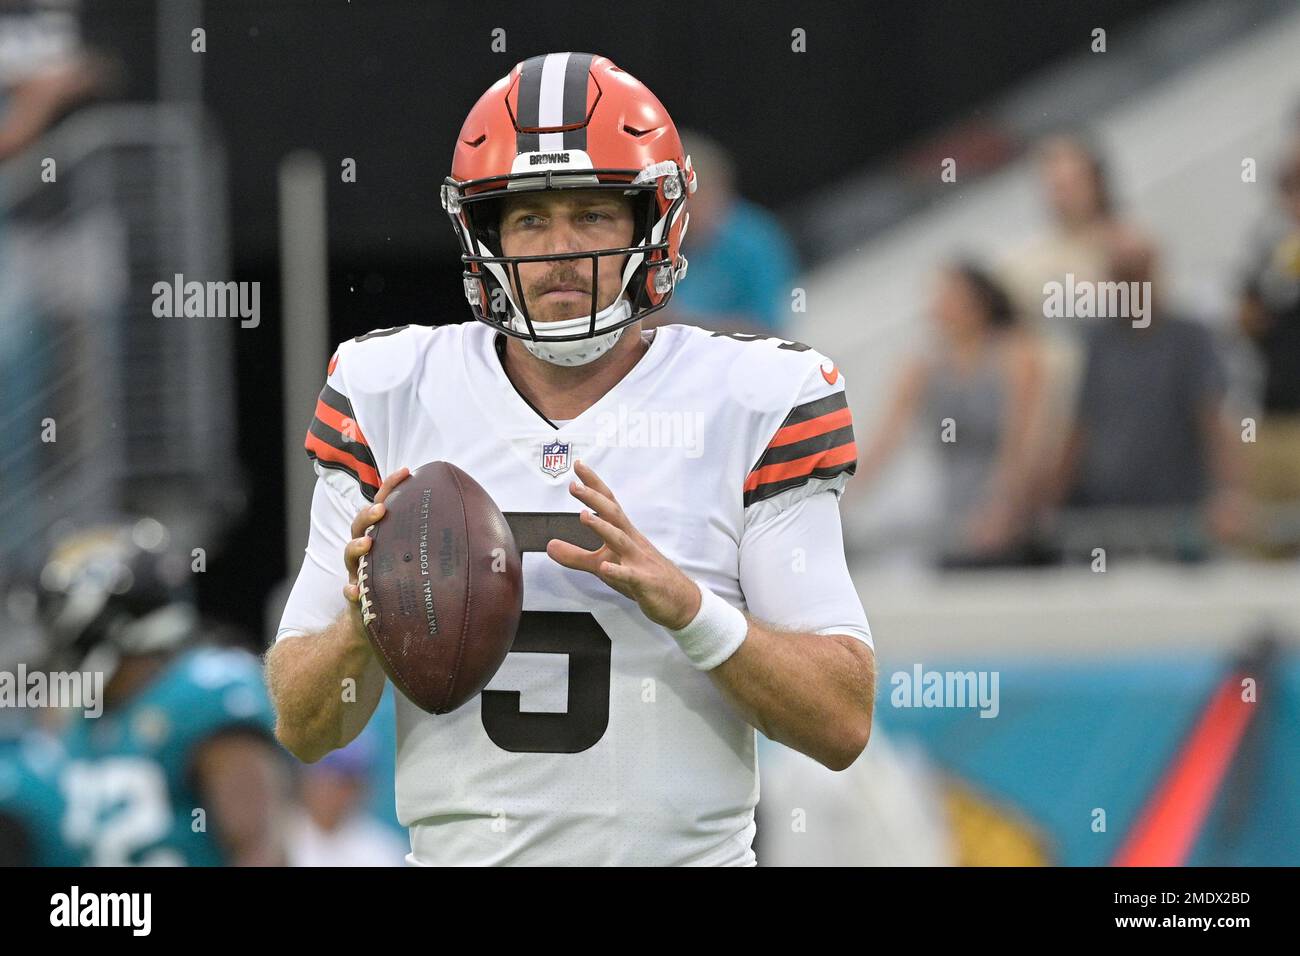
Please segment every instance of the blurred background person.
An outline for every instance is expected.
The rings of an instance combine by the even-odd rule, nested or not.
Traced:
[[[72,11],[51,15],[45,5],[0,0],[0,163],[12,157],[36,141],[72,108],[98,94],[120,88],[121,71],[108,57],[82,48]],[[68,3],[47,6],[67,9]]]
[[[1300,553],[1300,533],[1293,511],[1300,505],[1300,129],[1292,135],[1282,158],[1275,215],[1263,225],[1252,249],[1252,260],[1244,280],[1238,314],[1239,327],[1251,344],[1262,366],[1261,412],[1255,444],[1249,448],[1248,485],[1257,503],[1276,509],[1291,509],[1290,531],[1275,541],[1263,527],[1257,543],[1266,554],[1278,556]]]
[[[64,818],[65,800],[59,789],[59,779],[66,765],[66,756],[56,738],[12,712],[0,709],[0,866],[77,866],[82,858],[61,836],[60,828]]]
[[[910,429],[921,427],[940,453],[940,510],[936,520],[938,563],[945,567],[1025,563],[1035,559],[1032,535],[1030,436],[1040,405],[1043,383],[1037,337],[1017,323],[1011,300],[1001,285],[982,266],[960,261],[939,272],[930,308],[935,333],[933,347],[911,358],[902,368],[879,429],[863,443],[857,478],[862,488],[881,471]]]
[[[409,849],[409,843],[365,811],[379,737],[371,725],[348,746],[331,752],[316,763],[305,766],[300,773],[299,804],[287,836],[289,865],[299,867],[330,866],[401,866]]]
[[[55,353],[60,336],[33,301],[33,279],[14,256],[6,222],[9,193],[17,175],[10,161],[37,142],[76,107],[98,95],[110,94],[121,88],[122,72],[113,60],[82,45],[75,3],[0,0],[0,410],[0,425],[21,428],[24,435],[37,435],[40,421],[55,409],[55,401],[44,394],[47,383],[58,375]],[[41,530],[36,509],[4,507],[19,498],[19,490],[35,483],[41,466],[36,441],[17,441],[0,452],[0,511],[5,529],[0,535],[0,561],[9,546]],[[34,406],[38,398],[47,398],[41,409]],[[23,172],[35,176],[31,166]]]
[[[51,669],[103,674],[102,713],[94,717],[72,708],[60,739],[67,756],[58,785],[65,801],[59,833],[85,865],[282,865],[288,786],[288,760],[273,738],[274,717],[257,658],[242,649],[205,645],[206,630],[192,602],[190,564],[162,524],[148,517],[68,532],[58,537],[39,573],[39,615],[51,648],[44,665]]]
[[[1039,463],[1058,460],[1062,438],[1075,402],[1083,364],[1082,332],[1089,318],[1045,316],[1045,283],[1067,283],[1067,277],[1090,282],[1102,281],[1107,275],[1110,242],[1124,220],[1117,212],[1107,165],[1099,150],[1079,133],[1062,133],[1043,138],[1033,149],[1033,160],[1047,225],[1045,230],[1007,255],[996,271],[1007,288],[1017,312],[1031,328],[1041,333],[1045,388],[1041,418],[1033,429],[1031,458]]]
[[[66,802],[58,786],[67,761],[52,724],[53,710],[0,706],[0,866],[76,866],[81,856],[60,837]],[[43,663],[44,647],[35,619],[35,592],[21,583],[5,580],[0,571],[0,674],[17,674],[19,663],[38,669]]]
[[[847,770],[833,772],[802,754],[759,736],[759,747],[765,774],[757,813],[758,827],[755,847],[760,866],[951,866],[959,862],[957,840],[948,812],[946,786],[941,776],[915,743],[897,740],[875,727],[870,746]]]
[[[1240,440],[1225,417],[1226,372],[1211,332],[1202,325],[1169,313],[1159,292],[1156,245],[1134,229],[1115,232],[1110,250],[1109,279],[1123,283],[1149,283],[1148,327],[1135,327],[1132,313],[1113,316],[1091,324],[1085,332],[1086,360],[1074,421],[1061,460],[1054,499],[1063,501],[1090,544],[1126,550],[1153,548],[1166,556],[1199,559],[1208,555],[1209,535],[1227,543],[1241,533],[1246,516],[1240,483]]]
[[[699,185],[688,201],[689,222],[682,249],[688,260],[688,277],[674,293],[670,305],[647,321],[647,326],[682,322],[720,331],[781,335],[787,324],[798,267],[796,252],[777,216],[737,193],[735,164],[726,149],[713,138],[694,130],[681,130],[683,146],[697,174]]]
[[[1098,151],[1079,135],[1060,134],[1045,138],[1034,149],[1035,164],[1049,227],[1034,239],[1014,249],[998,270],[1021,314],[1033,323],[1043,322],[1043,284],[1053,281],[1064,282],[1066,274],[1093,281],[1103,280],[1107,272],[1109,242],[1121,220],[1117,214],[1105,162]],[[1074,337],[1073,327],[1046,330]]]

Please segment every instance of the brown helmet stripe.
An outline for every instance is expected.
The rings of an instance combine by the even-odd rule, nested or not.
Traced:
[[[523,62],[520,72],[516,110],[516,153],[549,150],[587,150],[587,137],[585,123],[587,118],[589,74],[594,55],[587,53],[556,53],[536,56]]]

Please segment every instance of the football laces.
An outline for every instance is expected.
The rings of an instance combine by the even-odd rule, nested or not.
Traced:
[[[357,579],[360,596],[360,606],[364,625],[367,625],[378,616],[372,611],[371,602],[369,598],[370,589],[367,584],[367,577],[368,555],[364,554],[359,557]],[[368,536],[375,526],[371,525],[366,532]]]

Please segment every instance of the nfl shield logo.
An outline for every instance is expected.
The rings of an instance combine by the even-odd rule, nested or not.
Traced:
[[[556,476],[570,469],[570,443],[558,442],[543,444],[541,460],[541,469],[546,473],[552,476]]]

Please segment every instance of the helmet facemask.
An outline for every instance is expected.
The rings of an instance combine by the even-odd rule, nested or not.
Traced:
[[[443,201],[462,247],[465,291],[475,318],[509,335],[522,339],[532,355],[561,366],[586,364],[612,348],[626,326],[664,307],[687,267],[684,255],[675,266],[670,259],[668,234],[684,210],[686,178],[671,160],[642,170],[591,170],[578,174],[554,171],[514,174],[461,183],[449,178],[443,188]],[[503,256],[499,220],[503,197],[526,189],[616,189],[633,198],[634,237],[628,246],[549,255]],[[519,272],[520,263],[568,261],[591,260],[592,297],[590,313],[555,322],[535,322],[529,311]],[[600,270],[621,267],[621,285],[611,304],[599,309]]]

